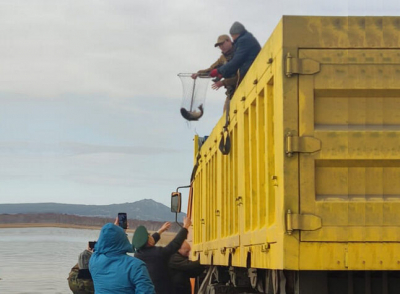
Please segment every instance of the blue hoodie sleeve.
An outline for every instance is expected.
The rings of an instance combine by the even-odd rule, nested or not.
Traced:
[[[140,261],[135,267],[135,269],[130,271],[130,278],[132,283],[135,287],[135,294],[155,294],[155,289],[153,284],[151,280],[147,269],[145,263]]]

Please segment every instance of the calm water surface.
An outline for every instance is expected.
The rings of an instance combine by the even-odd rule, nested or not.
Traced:
[[[70,270],[77,262],[78,256],[83,250],[87,248],[88,241],[92,241],[97,240],[100,230],[88,230],[57,228],[9,228],[0,230],[0,294],[25,293],[72,293],[69,289],[67,279]]]

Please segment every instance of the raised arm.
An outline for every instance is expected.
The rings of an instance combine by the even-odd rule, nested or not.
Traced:
[[[161,234],[170,228],[171,224],[170,222],[165,222],[167,223],[164,223],[158,231],[152,234],[152,236],[155,242],[155,244],[160,240],[161,236]]]
[[[184,219],[184,225],[172,241],[166,246],[162,249],[163,251],[164,256],[168,258],[173,254],[178,251],[185,239],[187,238],[188,230],[191,224],[191,219],[186,217]]]
[[[225,63],[225,60],[223,55],[221,55],[216,62],[213,63],[210,67],[206,69],[200,70],[196,73],[192,75],[193,80],[194,79],[196,78],[201,74],[209,74],[210,71],[221,66]]]

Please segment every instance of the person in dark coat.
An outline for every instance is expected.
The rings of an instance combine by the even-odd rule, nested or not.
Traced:
[[[194,278],[201,274],[204,270],[204,268],[199,261],[193,261],[189,260],[189,254],[191,249],[190,244],[185,240],[181,247],[177,253],[173,254],[169,262],[169,267],[173,288],[173,294],[191,294],[191,289],[190,278]]]
[[[136,252],[134,256],[143,261],[146,265],[157,294],[172,294],[172,285],[168,270],[168,263],[171,256],[179,250],[182,244],[187,237],[188,229],[191,224],[190,218],[184,218],[184,224],[173,240],[169,244],[164,247],[155,246],[156,241],[152,235],[149,235],[147,230],[144,226],[140,226],[136,229],[132,239],[132,244]]]
[[[232,59],[228,62],[217,69],[215,69],[210,72],[210,76],[215,77],[220,75],[225,78],[234,75],[238,70],[238,78],[239,84],[244,77],[255,59],[260,51],[261,47],[259,43],[252,34],[248,32],[242,24],[238,22],[234,22],[230,29],[230,33],[234,42],[234,54]]]

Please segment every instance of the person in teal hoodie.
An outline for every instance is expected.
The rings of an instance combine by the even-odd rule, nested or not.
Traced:
[[[148,271],[144,262],[134,257],[127,255],[128,252],[133,252],[133,249],[123,229],[115,224],[109,223],[102,227],[98,240],[95,246],[94,252],[91,257],[89,263],[89,268],[94,284],[95,294],[123,294],[127,293],[142,294],[155,294],[154,286],[149,276]]]

